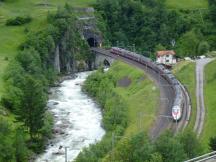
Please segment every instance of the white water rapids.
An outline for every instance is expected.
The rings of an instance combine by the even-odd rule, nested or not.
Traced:
[[[68,161],[73,161],[84,147],[88,147],[89,145],[94,143],[102,138],[105,132],[101,126],[102,114],[98,106],[94,101],[81,91],[81,86],[86,79],[90,72],[84,72],[82,73],[78,73],[76,79],[67,80],[61,83],[60,87],[54,88],[51,89],[52,94],[50,95],[50,99],[48,103],[49,110],[54,116],[54,129],[55,133],[53,139],[50,141],[44,154],[40,155],[36,160],[36,162],[65,162],[65,158],[67,156]],[[65,156],[65,151],[67,147],[67,155]]]

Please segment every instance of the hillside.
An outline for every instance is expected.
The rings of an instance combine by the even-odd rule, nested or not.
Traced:
[[[79,7],[86,7],[92,4],[95,0],[82,0],[76,1],[60,0],[62,1],[54,0],[49,0],[45,1],[37,0],[21,0],[17,1],[9,1],[5,3],[0,2],[0,36],[1,34],[0,41],[0,97],[3,89],[2,80],[2,76],[9,61],[10,60],[16,55],[18,46],[23,42],[24,42],[26,35],[25,30],[36,31],[41,29],[46,26],[46,21],[47,13],[50,12],[56,11],[58,7],[64,6],[66,2],[67,3],[71,4],[72,6]],[[28,24],[20,26],[10,26],[10,27],[5,25],[6,21],[10,18],[14,18],[17,16],[25,16],[27,15],[32,17],[32,22]]]
[[[56,11],[57,8],[64,5],[66,2],[76,7],[84,7],[89,6],[95,2],[95,0],[82,0],[76,1],[60,0],[62,1],[54,0],[48,0],[44,1],[38,0],[20,0],[18,1],[9,1],[5,3],[0,2],[0,36],[1,34],[0,41],[0,96],[3,89],[2,80],[2,76],[8,63],[8,60],[10,60],[16,55],[18,46],[25,40],[26,35],[25,30],[33,31],[38,30],[42,28],[47,24],[45,20],[48,12]],[[167,0],[167,4],[168,8],[176,9],[189,8],[207,8],[207,0],[185,0],[181,1],[175,0]],[[28,15],[32,17],[33,21],[29,24],[21,26],[12,27],[4,26],[7,19],[16,17],[17,16],[23,16]]]
[[[168,8],[173,9],[200,9],[207,8],[208,6],[208,1],[206,0],[166,0],[167,2],[166,1]]]
[[[215,119],[216,113],[215,109],[216,101],[215,97],[216,87],[216,73],[215,71],[216,61],[213,61],[206,66],[205,71],[205,76],[206,76],[204,92],[205,94],[205,105],[207,110],[206,111],[206,120],[202,136],[202,140],[206,150],[208,150],[209,138],[215,137],[216,127],[215,128],[216,121],[216,117]]]

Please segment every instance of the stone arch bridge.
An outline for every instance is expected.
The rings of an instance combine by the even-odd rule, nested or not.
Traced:
[[[101,66],[103,66],[107,67],[111,66],[111,65],[115,60],[116,59],[107,54],[103,53],[101,53],[99,48],[92,47],[91,50],[94,55],[95,53],[95,56],[94,67],[97,68]]]

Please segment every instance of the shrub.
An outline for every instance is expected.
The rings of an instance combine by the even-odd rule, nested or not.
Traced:
[[[209,52],[210,47],[208,43],[209,42],[203,41],[199,43],[198,50],[198,54],[200,55],[207,54],[205,53]]]
[[[113,90],[115,86],[116,81],[112,76],[107,73],[104,73],[102,69],[100,69],[95,73],[94,73],[88,77],[83,87],[83,90],[96,99],[101,106],[102,107],[103,115],[103,125],[106,131],[106,134],[100,142],[87,148],[82,152],[81,152],[76,160],[78,162],[86,162],[84,161],[93,162],[100,161],[112,148],[112,142],[113,138],[112,133],[113,133],[117,136],[122,136],[126,127],[127,127],[127,104],[125,104],[124,99]],[[116,139],[117,141],[120,139]]]
[[[12,18],[7,20],[6,23],[7,26],[18,26],[29,23],[32,21],[32,18],[29,16],[24,17],[18,16],[16,18]]]
[[[210,141],[209,145],[211,149],[211,150],[216,151],[216,137],[212,137],[211,139],[210,137]]]

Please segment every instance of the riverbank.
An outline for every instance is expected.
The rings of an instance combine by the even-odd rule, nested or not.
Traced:
[[[84,150],[78,157],[77,162],[82,162],[94,160],[101,160],[107,156],[107,153],[114,148],[114,145],[117,146],[120,139],[127,138],[131,137],[133,135],[143,131],[148,132],[154,122],[154,117],[157,112],[157,106],[159,99],[159,91],[154,85],[153,81],[150,81],[144,73],[143,71],[135,67],[133,67],[121,62],[115,62],[108,72],[99,71],[90,76],[87,80],[84,85],[84,89],[102,105],[103,117],[103,124],[107,132],[105,136],[102,141],[97,144],[92,146],[88,149]],[[144,118],[143,114],[148,114],[149,117],[145,116]],[[112,145],[113,138],[116,140]]]
[[[105,133],[101,126],[102,115],[100,110],[97,104],[84,93],[80,90],[83,83],[91,72],[83,72],[69,76],[61,77],[59,86],[51,88],[50,92],[51,92],[48,103],[48,111],[52,114],[54,118],[53,137],[49,142],[48,146],[43,154],[39,156],[36,162],[46,161],[59,162],[65,162],[65,148],[67,148],[67,156],[68,160],[74,160],[79,153],[84,147],[88,147],[89,144],[93,144],[101,139]]]

